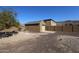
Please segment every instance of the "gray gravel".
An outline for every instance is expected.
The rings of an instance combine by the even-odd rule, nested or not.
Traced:
[[[64,34],[56,32],[55,34],[55,32],[51,32],[37,33],[22,32],[19,32],[19,33],[10,37],[0,39],[0,52],[3,53],[68,53],[75,52],[79,52],[79,36],[73,35],[72,35],[69,33],[62,33]]]

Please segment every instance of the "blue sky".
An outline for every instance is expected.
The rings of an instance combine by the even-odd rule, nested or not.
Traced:
[[[46,19],[52,18],[53,20],[58,21],[72,20],[79,20],[79,7],[77,6],[0,6],[0,10],[3,8],[10,8],[14,9],[17,13],[17,18],[20,22],[22,24],[32,21],[36,21]]]

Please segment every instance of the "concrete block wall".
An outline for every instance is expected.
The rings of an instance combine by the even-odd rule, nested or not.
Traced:
[[[73,25],[71,26],[63,26],[63,31],[66,32],[79,32],[79,26],[77,25]]]
[[[55,29],[57,31],[63,31],[63,27],[61,26],[56,26]]]
[[[55,26],[46,26],[46,31],[55,31]]]
[[[79,25],[74,25],[73,28],[74,33],[75,32],[79,32]]]
[[[40,32],[40,26],[38,25],[34,25],[36,26],[26,26],[26,30],[32,32],[32,31],[35,32]]]
[[[79,26],[78,25],[68,26],[67,26],[63,25],[65,26],[46,26],[46,31],[56,31],[69,32],[79,32]]]
[[[63,26],[63,32],[73,32],[72,26]]]

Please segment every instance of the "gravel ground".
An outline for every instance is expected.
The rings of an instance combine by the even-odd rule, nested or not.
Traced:
[[[60,33],[56,32],[55,34],[55,32],[51,32],[39,33],[35,33],[23,32],[19,32],[19,33],[10,37],[0,39],[0,52],[3,53],[68,53],[75,52],[79,52],[79,37],[77,32],[77,37],[75,32],[75,35],[71,35],[70,33]],[[74,34],[73,32],[72,34]]]

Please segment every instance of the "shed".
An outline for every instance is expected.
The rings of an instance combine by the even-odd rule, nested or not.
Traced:
[[[32,32],[30,31],[37,32],[44,32],[45,30],[45,25],[44,21],[32,21],[34,22],[29,22],[25,24],[25,26],[26,30]]]

